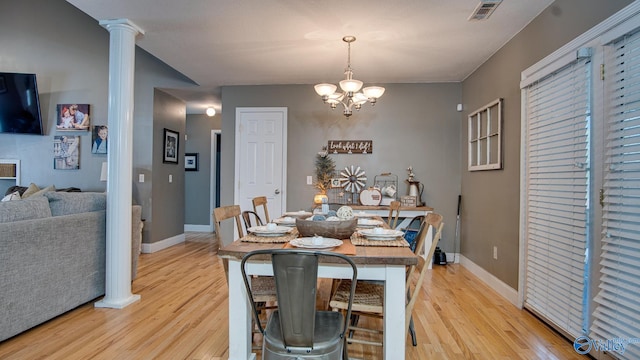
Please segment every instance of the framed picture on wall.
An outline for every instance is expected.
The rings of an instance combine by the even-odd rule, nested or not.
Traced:
[[[185,153],[185,171],[199,171],[199,153]]]
[[[92,134],[92,145],[91,154],[107,154],[108,146],[107,147],[108,141],[108,127],[105,125],[98,125],[94,127]]]
[[[69,131],[89,131],[90,127],[90,115],[89,117],[90,108],[90,104],[57,104],[57,114],[56,127],[58,130]]]
[[[163,163],[171,163],[178,164],[179,142],[179,133],[165,128],[164,130],[163,153]]]
[[[54,136],[54,169],[59,170],[76,170],[80,169],[79,161],[80,143],[80,136]]]

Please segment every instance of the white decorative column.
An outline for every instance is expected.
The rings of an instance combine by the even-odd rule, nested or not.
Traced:
[[[100,20],[100,24],[110,32],[108,118],[109,136],[107,194],[106,251],[106,293],[103,299],[95,303],[96,307],[114,308],[121,309],[140,299],[139,295],[131,294],[131,254],[132,228],[131,217],[132,195],[132,171],[134,91],[135,45],[136,35],[145,33],[128,19]]]

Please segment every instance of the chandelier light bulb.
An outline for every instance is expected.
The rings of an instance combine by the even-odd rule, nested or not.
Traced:
[[[343,80],[339,83],[342,90],[346,92],[355,92],[359,91],[362,87],[363,86],[363,82],[358,80],[352,79],[345,79],[347,80]]]
[[[369,99],[377,99],[383,95],[385,91],[385,87],[375,86],[368,86],[370,87],[365,87],[363,90],[364,95]]]
[[[335,92],[337,88],[337,86],[332,84],[325,83],[321,83],[314,86],[315,90],[319,96],[329,96]]]

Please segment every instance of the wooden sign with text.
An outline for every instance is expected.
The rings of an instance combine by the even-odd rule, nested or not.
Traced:
[[[329,140],[328,143],[327,150],[329,154],[372,154],[372,140]]]

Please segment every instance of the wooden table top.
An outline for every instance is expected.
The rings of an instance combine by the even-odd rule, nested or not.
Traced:
[[[408,247],[370,246],[356,246],[356,255],[350,256],[356,264],[375,265],[413,265],[417,264],[417,256]],[[265,249],[276,249],[283,248],[284,244],[244,242],[237,240],[232,243],[219,249],[218,254],[221,258],[234,259],[239,260],[247,253],[254,250]]]
[[[352,260],[357,264],[376,265],[413,265],[417,264],[417,256],[407,247],[379,246],[356,246],[356,255],[351,255]],[[279,243],[265,243],[245,242],[238,240],[219,249],[218,254],[221,258],[240,260],[246,253],[254,250],[265,249],[274,249],[283,248],[285,244]],[[376,218],[381,220],[380,216]],[[386,228],[386,223],[383,222]]]
[[[348,205],[354,210],[360,210],[364,211],[369,210],[389,210],[389,206],[380,206],[360,205]],[[426,206],[412,207],[408,207],[402,206],[401,205],[400,210],[411,211],[432,211],[435,209],[434,208]]]

